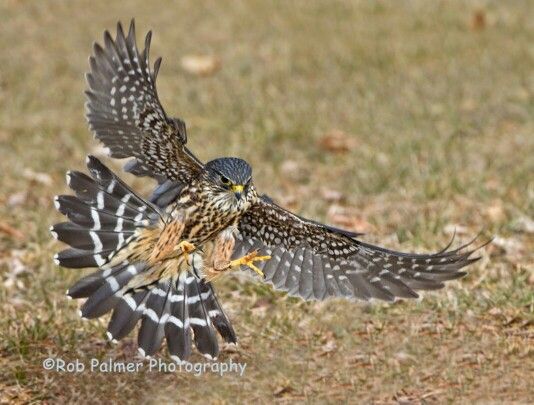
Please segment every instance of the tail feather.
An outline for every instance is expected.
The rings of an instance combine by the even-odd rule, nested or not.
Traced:
[[[82,317],[89,318],[95,318],[105,314],[113,308],[120,298],[122,288],[126,286],[130,280],[146,267],[142,264],[134,265],[128,264],[120,265],[120,268],[114,273],[105,278],[105,282],[99,287],[97,291],[86,300],[81,309]]]
[[[76,282],[73,286],[68,289],[67,294],[70,298],[78,299],[79,298],[87,298],[96,292],[106,281],[109,276],[115,276],[118,272],[122,270],[123,266],[117,266],[110,268],[104,268],[88,275],[82,278]],[[127,262],[124,262],[123,265],[127,265]]]
[[[140,291],[131,291],[124,294],[121,298],[119,302],[115,307],[114,311],[108,326],[108,336],[110,340],[120,340],[129,334],[143,315],[146,301],[150,295],[150,289],[144,289]]]
[[[91,230],[114,230],[119,223],[122,229],[134,229],[138,226],[147,225],[142,221],[148,218],[137,212],[134,217],[124,215],[128,213],[123,213],[118,217],[115,212],[109,212],[104,209],[99,209],[85,203],[75,196],[61,195],[55,198],[55,204],[58,211],[67,216],[71,222]]]
[[[82,173],[78,172],[67,172],[67,182],[69,186],[76,194],[76,198],[70,197],[71,205],[75,204],[75,208],[79,209],[80,201],[86,205],[100,212],[106,213],[119,218],[127,219],[133,222],[140,222],[146,215],[145,211],[149,208],[149,211],[156,211],[146,202],[144,202],[131,191],[127,192],[116,177],[106,183],[101,182],[96,173],[93,169],[93,174],[94,180]],[[94,158],[89,158],[88,163],[88,167],[95,164]],[[69,206],[64,209],[68,210]]]
[[[224,340],[228,343],[237,343],[237,337],[233,328],[222,308],[211,285],[202,280],[199,283],[201,294],[206,294],[208,290],[210,293],[204,301],[205,307],[211,321]]]
[[[97,159],[93,156],[88,156],[87,161],[87,166],[93,178],[110,194],[119,198],[126,205],[132,207],[137,207],[139,211],[143,212],[147,209],[153,212],[157,212],[157,208],[153,205],[136,194],[121,180]]]
[[[73,248],[68,248],[54,255],[54,261],[63,267],[72,268],[100,267],[108,263],[108,259],[115,251],[115,249],[102,250],[96,251],[90,251]]]
[[[52,234],[58,239],[70,245],[71,249],[64,250],[55,256],[56,262],[65,267],[79,268],[88,267],[99,267],[104,265],[133,238],[137,228],[154,222],[160,215],[157,209],[137,196],[96,158],[89,156],[87,160],[87,164],[93,178],[78,172],[70,172],[67,176],[69,186],[76,192],[78,196],[59,196],[55,198],[56,208],[73,222],[54,225],[51,229]]]
[[[99,250],[106,250],[114,248],[123,244],[125,240],[134,234],[135,230],[126,230],[117,228],[117,231],[113,230],[89,230],[79,225],[68,222],[64,222],[51,227],[51,232],[55,233],[56,239],[65,243],[75,248],[94,251]]]
[[[189,307],[190,318],[188,319],[194,333],[194,340],[197,348],[204,356],[214,359],[218,356],[219,349],[215,332],[211,325],[211,321],[203,301],[211,295],[211,291],[208,290],[201,294],[197,277],[191,276],[185,280],[188,291],[188,296],[186,302]]]
[[[164,326],[169,317],[170,308],[171,300],[170,302],[172,280],[168,279],[159,282],[151,291],[146,303],[146,307],[144,311],[143,318],[138,335],[138,344],[140,352],[144,355],[151,355],[155,353],[161,345],[164,335]]]
[[[172,357],[180,361],[185,360],[191,355],[192,347],[192,334],[189,325],[189,308],[187,304],[187,290],[185,282],[188,274],[184,272],[174,283],[175,289],[171,297],[171,301],[170,316],[165,326],[165,333],[169,352]]]
[[[96,207],[101,210],[105,208],[106,212],[115,213],[120,209],[121,214],[119,216],[124,217],[135,218],[140,212],[144,212],[148,206],[142,204],[136,199],[133,193],[126,193],[117,187],[102,187],[88,176],[80,172],[74,171],[69,171],[66,176],[69,187],[74,191],[79,199],[87,203]]]
[[[159,280],[152,280],[147,274],[159,274],[140,259],[131,244],[143,237],[143,228],[156,226],[162,215],[155,205],[140,198],[96,158],[88,157],[87,164],[92,177],[79,172],[68,172],[67,181],[75,196],[63,195],[55,198],[56,208],[69,218],[70,222],[59,223],[51,227],[51,234],[71,247],[55,254],[55,261],[61,266],[74,268],[99,267],[99,270],[79,280],[66,293],[72,298],[87,298],[81,309],[81,315],[86,318],[95,318],[114,310],[108,326],[108,337],[112,340],[118,340],[128,335],[141,319],[138,337],[139,352],[148,356],[157,352],[165,337],[171,355],[176,359],[185,360],[191,355],[193,341],[200,352],[213,359],[218,355],[217,330],[226,342],[236,342],[235,332],[215,296],[212,286],[197,278],[189,268],[191,264],[186,261],[176,262],[176,272]]]

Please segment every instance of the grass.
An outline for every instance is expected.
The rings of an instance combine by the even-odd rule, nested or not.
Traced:
[[[24,2],[9,0],[0,4],[0,310],[0,398],[5,402],[128,401],[209,400],[213,402],[253,401],[368,402],[376,403],[409,402],[532,402],[534,310],[533,233],[527,222],[534,217],[534,105],[532,4],[526,1],[494,2],[328,2],[324,1],[268,2],[179,2],[167,3],[90,1]],[[446,243],[455,225],[463,242],[483,229],[483,236],[497,235],[497,241],[482,252],[483,259],[470,268],[469,276],[417,301],[367,305],[335,301],[307,304],[234,276],[220,282],[217,289],[240,337],[239,348],[222,352],[221,359],[248,363],[243,377],[178,373],[59,373],[43,371],[42,360],[50,356],[89,363],[89,358],[135,360],[135,340],[132,336],[115,346],[105,342],[105,321],[82,322],[76,314],[79,303],[65,300],[64,292],[79,276],[78,272],[55,267],[50,256],[60,247],[49,238],[48,227],[60,219],[52,204],[52,196],[65,191],[64,171],[83,168],[84,155],[100,152],[83,119],[83,77],[92,43],[120,19],[126,22],[134,15],[139,33],[154,29],[153,54],[165,57],[159,79],[160,96],[168,112],[186,119],[192,149],[204,160],[223,155],[238,155],[253,164],[257,187],[301,214],[330,222],[333,205],[341,205],[353,222],[369,233],[365,240],[404,250],[430,251]],[[222,69],[204,78],[184,72],[179,59],[190,54],[215,55]],[[334,153],[318,145],[333,129],[344,133],[352,145],[345,153]],[[111,163],[133,188],[148,194],[153,184],[122,173],[115,162]],[[330,200],[333,191],[340,193],[341,202]]]

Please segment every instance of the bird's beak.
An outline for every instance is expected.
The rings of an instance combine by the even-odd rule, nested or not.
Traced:
[[[237,199],[239,200],[241,197],[244,187],[243,185],[233,185],[231,188],[231,189],[234,193]]]

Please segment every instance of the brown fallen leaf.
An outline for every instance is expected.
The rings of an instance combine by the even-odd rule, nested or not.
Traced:
[[[341,130],[333,129],[327,133],[318,140],[318,146],[322,149],[329,152],[336,153],[344,153],[354,149],[357,145],[356,139],[350,136]]]
[[[450,223],[444,226],[444,232],[448,235],[464,235],[469,233],[469,229],[461,225],[457,224]]]
[[[277,197],[275,202],[285,208],[291,210],[297,210],[299,206],[300,201],[299,200],[295,195],[291,194],[285,194],[287,195],[282,195]]]
[[[31,169],[28,168],[23,171],[23,177],[31,181],[32,181],[45,185],[51,185],[52,183],[52,178],[47,173],[37,172],[36,172]]]
[[[10,195],[7,199],[7,205],[11,207],[21,206],[22,205],[26,202],[27,198],[28,195],[26,191],[19,191],[21,192],[14,193]]]
[[[3,233],[14,238],[15,239],[19,240],[23,240],[24,239],[24,235],[22,232],[8,224],[4,222],[0,222],[0,233]]]
[[[515,220],[514,222],[513,229],[519,232],[525,232],[523,233],[533,234],[534,232],[534,221],[533,219],[526,216],[522,216]]]
[[[2,262],[6,263],[8,268],[8,272],[4,274],[5,279],[3,281],[4,286],[9,289],[12,288],[24,289],[24,284],[20,277],[22,275],[28,271],[24,262],[24,258],[25,252],[22,250],[13,250],[10,252],[10,256],[2,260]]]
[[[440,394],[444,393],[446,391],[442,389],[437,389],[435,390],[426,392],[420,396],[420,399],[423,400],[430,397],[436,397]]]
[[[324,187],[320,190],[323,198],[328,202],[338,202],[342,201],[345,197],[340,191],[335,190]]]
[[[258,298],[252,305],[251,308],[256,308],[267,307],[272,306],[272,303],[270,299],[266,297],[260,297],[262,298]]]
[[[470,98],[465,98],[467,99],[462,100],[460,104],[461,111],[462,110],[466,112],[470,112],[474,111],[477,107],[478,106],[476,101],[474,99]]]
[[[289,385],[285,385],[275,389],[273,395],[278,398],[283,396],[293,391],[293,388]]]
[[[272,302],[267,298],[263,297],[258,299],[257,299],[255,303],[251,306],[251,311],[255,316],[260,317],[264,317],[266,314],[268,310],[272,305]]]
[[[321,347],[321,352],[320,356],[324,356],[335,351],[337,349],[337,345],[335,341],[336,340],[330,339],[326,341],[326,343],[322,346]]]
[[[407,353],[403,351],[398,352],[394,354],[394,359],[400,364],[405,364],[416,363],[416,359],[414,356]]]
[[[487,25],[486,14],[484,10],[479,9],[479,10],[474,11],[471,17],[471,29],[474,30],[482,30],[487,27],[485,26]]]
[[[491,315],[497,317],[501,315],[502,315],[502,309],[501,309],[497,307],[493,307],[487,312]]]
[[[485,209],[485,214],[491,221],[496,222],[503,220],[505,216],[505,212],[501,201],[495,201]]]
[[[187,72],[199,76],[208,76],[213,74],[220,69],[221,65],[220,59],[214,56],[210,55],[187,55],[182,57],[181,62],[182,68]]]
[[[301,182],[305,180],[308,174],[306,169],[298,162],[294,160],[289,159],[282,162],[280,166],[280,170],[284,175],[285,178],[296,182]]]
[[[517,256],[523,251],[523,247],[522,243],[518,240],[513,238],[506,238],[497,236],[493,239],[492,244],[502,249],[507,254],[513,256]]]
[[[327,211],[327,218],[330,223],[351,231],[367,233],[373,230],[373,226],[368,222],[353,208],[346,207],[336,204],[332,204]]]

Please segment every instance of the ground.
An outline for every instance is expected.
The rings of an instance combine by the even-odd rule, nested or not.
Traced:
[[[427,402],[533,403],[534,398],[534,272],[533,267],[534,229],[534,106],[532,1],[284,2],[238,1],[165,2],[57,1],[28,2],[5,0],[0,5],[0,399],[6,402],[126,401],[193,400],[262,402],[301,400],[316,402],[414,403]],[[101,40],[103,30],[136,16],[138,36],[150,28],[155,31],[152,55],[164,57],[159,79],[160,96],[169,113],[186,119],[191,146],[203,161],[217,156],[239,156],[251,162],[258,188],[297,213],[365,232],[364,240],[407,251],[432,251],[447,243],[456,228],[458,244],[482,231],[482,239],[495,236],[494,242],[480,252],[482,259],[468,269],[470,275],[416,301],[372,305],[339,301],[304,303],[237,275],[218,281],[216,288],[241,340],[237,349],[225,348],[219,360],[247,363],[243,376],[206,374],[148,372],[113,374],[86,371],[79,373],[44,371],[42,363],[47,356],[88,363],[91,358],[137,361],[134,336],[114,346],[105,340],[105,320],[84,322],[76,315],[79,302],[66,300],[64,293],[81,272],[55,267],[50,256],[61,247],[49,236],[48,227],[61,218],[53,209],[52,196],[66,191],[64,176],[66,169],[83,169],[86,153],[103,154],[89,132],[83,114],[84,73],[93,40]],[[152,182],[124,175],[118,162],[107,160],[135,189],[148,195]],[[164,350],[158,358],[169,362]]]

